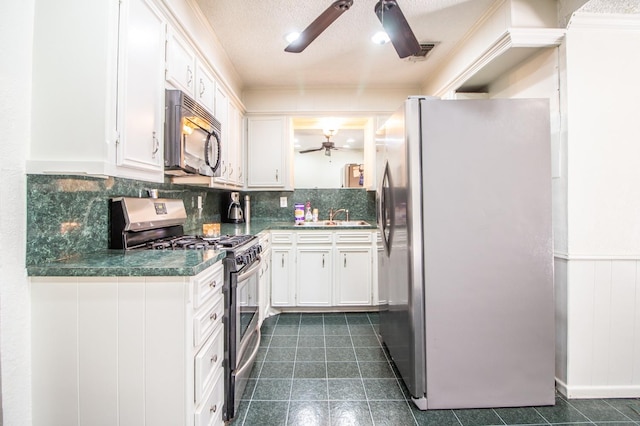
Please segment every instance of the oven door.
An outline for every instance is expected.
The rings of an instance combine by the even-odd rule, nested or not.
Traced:
[[[239,271],[230,273],[230,302],[228,319],[229,347],[225,368],[226,384],[225,382],[226,399],[224,419],[231,420],[235,416],[243,393],[246,387],[259,347],[260,342],[258,285],[261,262],[259,256],[254,262],[244,267]]]

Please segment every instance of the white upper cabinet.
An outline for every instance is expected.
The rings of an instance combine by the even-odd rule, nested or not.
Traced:
[[[163,170],[164,81],[161,71],[164,63],[165,22],[159,12],[146,0],[128,0],[128,7],[121,8],[121,40],[120,47],[121,57],[119,75],[122,77],[118,95],[119,101],[118,120],[117,165],[162,174]]]
[[[242,128],[242,116],[239,109],[233,102],[229,102],[228,107],[228,148],[228,169],[227,178],[229,183],[240,186],[244,186],[243,155],[242,145],[243,147]]]
[[[123,177],[158,182],[163,181],[163,106],[164,92],[163,73],[165,20],[149,0],[102,1],[88,2],[77,0],[71,0],[63,3],[39,1],[34,4],[34,18],[38,23],[34,29],[33,52],[32,137],[27,166],[27,173],[65,173]]]
[[[247,131],[247,156],[248,160],[247,169],[248,180],[246,185],[250,188],[275,189],[291,189],[291,174],[289,168],[290,159],[289,136],[289,128],[286,117],[249,117]]]
[[[166,79],[172,86],[183,91],[215,115],[215,94],[216,86],[214,78],[204,63],[198,59],[195,49],[182,37],[174,30],[169,28],[167,36],[166,61]]]

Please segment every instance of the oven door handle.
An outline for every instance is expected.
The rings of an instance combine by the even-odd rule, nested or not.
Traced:
[[[253,365],[259,349],[260,348],[261,336],[260,328],[258,326],[255,330],[258,335],[257,343],[253,351],[245,363],[235,371],[235,376],[242,376],[245,370]],[[238,353],[242,354],[246,348],[246,344],[245,344]],[[250,341],[248,339],[246,343],[247,343]]]
[[[249,269],[241,271],[237,278],[237,285],[239,285],[243,282],[249,279],[253,274],[257,273],[261,263],[261,259],[259,258],[254,262]]]

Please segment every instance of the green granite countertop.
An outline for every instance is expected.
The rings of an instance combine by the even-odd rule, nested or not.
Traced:
[[[27,272],[29,276],[67,276],[72,277],[81,276],[85,277],[96,276],[194,276],[224,258],[226,250],[129,250],[131,251],[102,249],[77,256],[38,265],[27,266]],[[317,227],[306,227],[296,226],[294,222],[252,221],[250,224],[221,224],[221,233],[232,235],[249,233],[256,235],[262,232],[276,229],[281,230],[335,230],[337,228]],[[375,229],[375,225],[350,227],[342,226],[338,230],[355,229],[368,230]]]

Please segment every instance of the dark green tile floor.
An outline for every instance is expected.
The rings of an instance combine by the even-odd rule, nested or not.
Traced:
[[[377,313],[349,313],[345,314],[283,314],[269,318],[263,323],[261,347],[237,416],[232,425],[260,426],[279,425],[295,426],[418,425],[441,426],[532,425],[596,425],[601,426],[640,425],[640,399],[613,399],[569,400],[558,394],[555,406],[514,408],[443,410],[418,411],[406,396],[404,385],[397,375],[377,337],[378,317]]]

